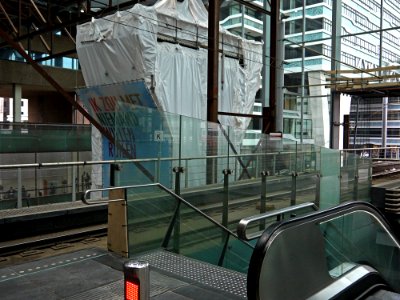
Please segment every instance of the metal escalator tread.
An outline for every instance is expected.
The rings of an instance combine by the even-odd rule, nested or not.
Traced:
[[[400,300],[400,294],[393,292],[385,290],[378,290],[378,291],[364,299],[367,300]]]

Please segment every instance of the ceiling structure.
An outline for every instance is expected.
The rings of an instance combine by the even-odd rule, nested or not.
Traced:
[[[364,98],[400,97],[400,66],[388,66],[386,67],[381,67],[369,69],[340,70],[324,72],[329,76],[327,80],[330,82],[326,86],[335,92],[357,96]]]
[[[93,17],[99,17],[114,12],[119,9],[125,9],[139,2],[144,3],[148,3],[152,1],[143,1],[91,0],[9,0],[0,2],[0,28],[28,52],[37,50],[47,54],[46,56],[35,59],[37,62],[63,56],[69,56],[74,57],[76,54],[75,42],[76,30],[76,25],[89,21]],[[5,47],[9,47],[9,45],[5,40],[0,38],[0,50]],[[64,37],[63,42],[62,50],[57,49],[57,43],[59,43],[60,36]]]

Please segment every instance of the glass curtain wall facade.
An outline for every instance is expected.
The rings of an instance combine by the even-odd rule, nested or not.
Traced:
[[[332,33],[335,25],[334,16],[336,1],[328,0],[281,0],[281,13],[284,30],[284,60],[282,64],[284,69],[283,104],[283,132],[285,137],[304,143],[314,143],[321,146],[329,147],[331,120],[330,74],[326,73],[332,69]],[[340,37],[340,53],[337,57],[341,70],[357,70],[396,65],[400,60],[399,36],[400,14],[399,1],[373,0],[360,0],[350,1],[342,0],[336,11],[339,16],[341,24]],[[382,145],[382,128],[384,128],[382,112],[383,99],[360,99],[342,95],[340,102],[341,123],[343,123],[343,114],[350,114],[351,125],[350,134],[350,143],[365,145],[371,144]],[[221,8],[221,25],[232,32],[264,41],[263,32],[258,31],[263,22],[255,13],[246,14],[250,10],[234,2],[225,1]],[[399,121],[399,100],[389,98],[387,102],[387,145],[400,145],[400,137],[395,132]],[[252,2],[262,6],[262,1]],[[359,73],[360,78],[366,74]]]

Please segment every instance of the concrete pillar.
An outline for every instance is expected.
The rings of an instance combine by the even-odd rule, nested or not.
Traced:
[[[332,9],[332,43],[331,66],[331,70],[334,71],[340,70],[341,66],[340,64],[341,58],[341,45],[342,15],[342,0],[337,0],[333,2]],[[333,92],[331,94],[331,126],[330,147],[334,149],[339,149],[339,141],[340,137],[339,133],[340,115],[340,94]],[[332,78],[336,77],[336,74],[332,74]]]
[[[314,142],[316,145],[329,148],[330,123],[328,98],[325,96],[329,93],[323,84],[326,83],[325,77],[323,73],[319,71],[315,71],[313,72],[308,72],[308,79],[310,87],[309,92],[310,96],[314,96],[308,99],[309,106],[312,117],[312,126]]]
[[[13,122],[21,122],[21,112],[22,94],[22,89],[21,85],[15,84],[13,84]]]

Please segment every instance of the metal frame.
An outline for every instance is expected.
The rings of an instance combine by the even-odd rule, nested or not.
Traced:
[[[258,238],[263,234],[263,230],[250,235],[246,233],[249,224],[253,223],[257,221],[262,221],[268,218],[277,216],[277,220],[283,219],[283,214],[306,208],[312,208],[317,212],[318,208],[314,203],[310,202],[306,202],[301,204],[295,205],[265,213],[248,217],[241,219],[237,227],[237,233],[239,237],[243,240],[248,241]]]

